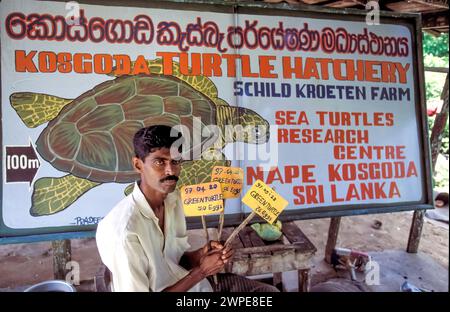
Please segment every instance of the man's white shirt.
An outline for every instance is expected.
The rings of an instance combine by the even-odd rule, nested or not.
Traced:
[[[180,194],[178,190],[168,194],[164,202],[164,224],[165,235],[161,231],[157,218],[136,182],[133,192],[116,205],[98,225],[96,236],[97,245],[102,261],[112,273],[112,286],[114,291],[152,291],[159,292],[172,285],[187,275],[188,271],[179,265],[180,257],[190,248],[186,231],[186,223],[181,201]],[[189,291],[204,292],[214,291],[208,281],[204,279],[193,287]]]

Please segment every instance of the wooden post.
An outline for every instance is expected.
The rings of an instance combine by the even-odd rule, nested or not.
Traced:
[[[273,274],[273,286],[274,286],[280,290],[280,292],[282,292],[284,291],[283,287],[282,278],[282,272],[276,272],[274,273]]]
[[[310,284],[310,269],[300,269],[302,270],[298,270],[298,283],[299,287],[298,291],[301,292],[309,292]]]
[[[449,78],[447,73],[445,84],[441,96],[444,102],[440,113],[436,115],[435,120],[430,139],[430,143],[432,167],[432,174],[434,175],[435,166],[438,157],[441,144],[442,140],[442,135],[447,121],[449,108]],[[408,240],[407,251],[409,253],[417,253],[422,231],[423,225],[424,220],[425,210],[416,210],[414,212]]]
[[[325,253],[325,260],[327,263],[331,263],[331,256],[334,249],[335,249],[338,235],[341,218],[342,217],[332,217],[330,221],[330,223],[327,241]]]
[[[66,269],[66,265],[71,259],[71,240],[56,240],[52,241],[53,259],[53,264],[54,278],[58,280],[65,280],[68,270]]]
[[[407,250],[408,253],[417,253],[421,235],[423,225],[425,210],[415,210],[414,213],[409,236]]]

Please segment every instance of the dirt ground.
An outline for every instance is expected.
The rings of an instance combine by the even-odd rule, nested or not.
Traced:
[[[401,212],[399,213],[381,214],[346,217],[342,218],[337,246],[349,248],[362,251],[405,250],[407,243],[412,217],[412,212]],[[42,281],[53,279],[51,242],[28,244],[0,245],[0,291],[21,290],[26,286],[35,284]],[[419,247],[419,252],[429,255],[438,263],[448,270],[449,254],[449,224],[425,218],[421,241]],[[313,260],[312,277],[312,285],[325,280],[330,277],[332,271],[323,260],[330,218],[310,220],[296,221],[302,230],[317,248],[317,252]],[[72,259],[79,263],[82,282],[91,280],[101,264],[94,239],[72,240]],[[376,220],[381,221],[382,225],[380,229],[375,229],[371,226]],[[88,291],[93,290],[91,286],[86,286],[83,290]],[[87,281],[85,285],[92,285]]]
[[[406,250],[413,213],[414,212],[401,212],[397,213],[344,217],[341,220],[338,239],[336,246],[367,252],[380,252],[386,250]],[[448,270],[449,258],[449,228],[448,223],[433,220],[425,217],[419,248],[419,252],[428,255],[439,264]],[[314,244],[318,250],[313,260],[314,266],[313,265],[312,286],[332,277],[333,273],[323,260],[328,232],[329,219],[320,219],[318,220],[311,220],[297,221],[297,223],[302,230]],[[380,229],[374,229],[372,226],[375,221],[381,221],[382,225]]]

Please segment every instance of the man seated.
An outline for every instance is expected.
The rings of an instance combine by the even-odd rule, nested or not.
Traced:
[[[182,135],[170,136],[171,128],[167,126],[151,126],[139,130],[135,135],[133,140],[135,155],[132,159],[133,168],[140,174],[140,180],[135,183],[133,192],[116,205],[98,225],[96,237],[98,249],[103,262],[112,273],[112,291],[178,291],[218,291],[222,292],[239,291],[278,291],[275,287],[232,274],[218,274],[233,255],[233,250],[229,246],[225,248],[218,241],[211,241],[198,250],[188,252],[189,246],[186,230],[186,224],[180,194],[176,187],[181,168],[181,155],[179,149],[172,146]],[[214,284],[212,277],[217,274],[219,283]]]

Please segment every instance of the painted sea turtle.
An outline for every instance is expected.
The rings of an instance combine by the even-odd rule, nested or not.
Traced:
[[[257,129],[264,129],[262,133],[247,133],[239,138],[235,136],[227,140],[223,137],[218,138],[219,142],[203,136],[202,141],[208,149],[203,153],[221,154],[220,149],[226,144],[235,140],[241,140],[248,143],[264,142],[268,139],[269,127],[267,121],[250,109],[229,106],[226,102],[217,97],[217,89],[211,80],[203,76],[182,76],[175,65],[173,77],[161,75],[161,60],[149,61],[150,75],[122,76],[102,83],[73,100],[45,94],[24,92],[14,93],[10,96],[11,104],[26,125],[33,128],[50,121],[37,140],[36,147],[42,158],[49,162],[57,169],[70,174],[58,178],[46,177],[38,179],[35,184],[32,199],[31,216],[51,215],[65,209],[86,192],[99,184],[108,182],[129,183],[135,181],[138,177],[131,164],[133,153],[132,137],[139,128],[151,125],[162,124],[172,126],[183,124],[192,131],[194,126],[193,117],[200,117],[202,122],[200,128],[215,124],[224,129],[226,125],[258,126]],[[184,163],[178,187],[187,184],[201,183],[210,179],[211,170],[214,165],[230,165],[226,158],[216,160],[199,160]]]

